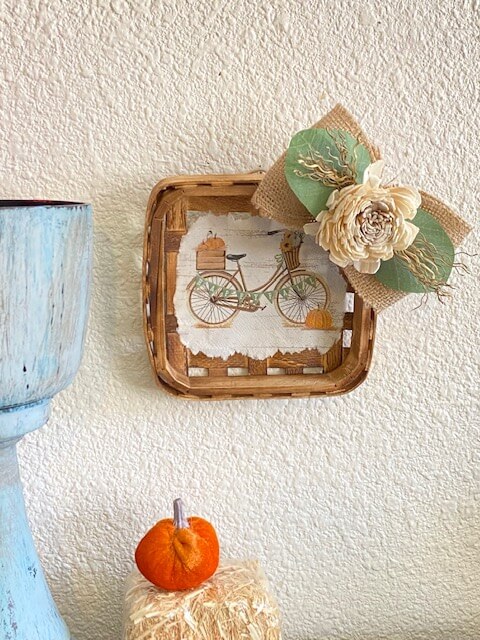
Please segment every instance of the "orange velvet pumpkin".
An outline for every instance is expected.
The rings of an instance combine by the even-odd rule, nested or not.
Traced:
[[[169,591],[189,589],[197,587],[213,575],[219,564],[219,545],[215,530],[211,524],[202,518],[196,517],[186,518],[183,504],[181,500],[177,498],[174,502],[174,518],[161,520],[149,531],[140,542],[135,553],[135,560],[138,568],[144,577],[158,587]]]
[[[321,308],[317,308],[309,311],[306,317],[305,322],[306,327],[313,329],[330,329],[333,324],[333,320],[331,315],[329,311]]]

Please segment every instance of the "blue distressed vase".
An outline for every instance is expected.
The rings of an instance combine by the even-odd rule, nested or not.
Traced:
[[[56,607],[49,590],[36,552],[27,520],[17,462],[16,445],[24,435],[44,425],[49,418],[51,398],[72,382],[81,361],[89,302],[92,246],[92,210],[88,204],[44,201],[0,201],[0,640],[68,640],[70,634]]]

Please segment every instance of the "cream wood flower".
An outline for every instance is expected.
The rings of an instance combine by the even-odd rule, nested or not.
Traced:
[[[374,274],[380,267],[381,261],[391,259],[396,251],[402,251],[412,244],[418,232],[418,228],[408,220],[413,219],[421,202],[421,196],[415,188],[403,186],[387,187],[380,185],[384,164],[381,160],[372,164],[365,170],[363,184],[350,185],[332,192],[327,202],[327,210],[320,212],[314,223],[305,224],[305,232],[316,237],[316,242],[330,254],[330,259],[341,268],[352,264],[361,273]]]

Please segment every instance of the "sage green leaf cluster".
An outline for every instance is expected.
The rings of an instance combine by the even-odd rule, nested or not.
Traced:
[[[349,132],[339,129],[307,129],[297,133],[292,139],[286,154],[285,175],[288,185],[314,218],[322,211],[326,209],[326,203],[332,191],[346,184],[362,183],[364,171],[372,160],[366,147],[358,142]],[[300,162],[306,158],[316,159],[321,161],[340,177],[345,180],[343,185],[334,186],[326,181],[321,180],[319,174],[313,170],[309,170]],[[346,169],[347,164],[350,170]]]
[[[327,209],[327,202],[332,192],[354,184],[362,184],[365,170],[373,162],[368,149],[349,133],[340,129],[307,129],[297,133],[292,139],[286,154],[285,175],[288,184],[296,196],[314,218]],[[426,211],[420,208],[411,222],[420,229],[415,240],[406,251],[399,252],[390,259],[383,262],[374,277],[388,288],[408,293],[424,293],[432,291],[439,293],[447,281],[454,263],[454,247],[448,235],[438,221]]]
[[[434,247],[434,261],[436,269],[436,280],[441,284],[446,284],[452,269],[454,261],[454,247],[449,237],[441,225],[431,214],[420,208],[411,222],[420,230],[414,242],[409,248],[409,253],[416,253],[421,256],[422,243],[425,239]],[[408,293],[426,293],[436,290],[432,287],[427,287],[412,271],[401,255],[396,255],[390,260],[383,262],[375,276],[378,281],[391,289]]]

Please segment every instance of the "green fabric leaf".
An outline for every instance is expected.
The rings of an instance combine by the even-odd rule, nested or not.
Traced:
[[[372,161],[367,148],[358,142],[352,135],[345,131],[337,129],[330,130],[322,129],[307,129],[297,133],[292,139],[286,154],[285,171],[286,180],[290,187],[297,197],[315,218],[321,210],[326,209],[326,203],[330,194],[336,187],[304,175],[312,172],[299,163],[299,158],[318,158],[324,161],[337,173],[342,173],[339,145],[343,140],[347,151],[347,161],[354,168],[356,183],[362,183],[364,170]]]
[[[451,272],[454,260],[454,248],[451,240],[441,225],[433,216],[423,209],[418,209],[415,217],[411,222],[419,227],[420,231],[411,247],[419,246],[420,242],[419,236],[423,235],[437,250],[437,257],[434,262],[438,267],[440,281],[446,283]],[[428,288],[417,279],[408,268],[404,261],[395,255],[393,258],[382,263],[380,268],[375,275],[378,281],[391,289],[408,293],[426,293],[434,289]]]

